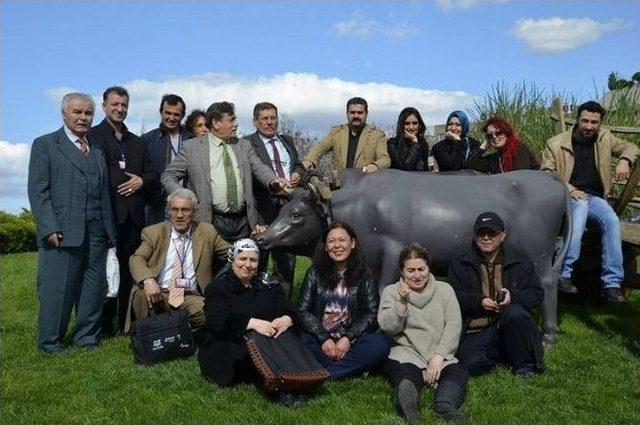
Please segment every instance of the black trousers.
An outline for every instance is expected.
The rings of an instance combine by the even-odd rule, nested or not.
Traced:
[[[442,403],[447,404],[457,410],[464,402],[466,384],[469,375],[466,369],[461,364],[457,363],[448,365],[442,369],[436,392],[434,404],[438,404]],[[415,386],[419,393],[425,385],[422,370],[415,365],[410,363],[400,363],[395,360],[387,359],[383,365],[383,374],[390,382],[395,389],[402,380],[406,379],[412,382]]]
[[[119,263],[120,281],[118,296],[115,298],[107,298],[103,306],[102,321],[103,334],[109,335],[113,333],[115,329],[122,331],[125,323],[130,293],[133,285],[133,280],[129,268],[129,258],[135,251],[140,246],[142,226],[136,225],[128,218],[125,222],[118,224],[116,229],[117,233],[116,255]]]
[[[498,362],[509,365],[513,371],[526,367],[538,371],[544,370],[543,357],[542,336],[535,324],[533,317],[525,308],[518,304],[511,304],[508,308],[501,312],[498,320],[481,332],[464,335],[457,352],[456,356],[459,360],[468,370],[471,375],[478,375],[486,372],[495,367]]]

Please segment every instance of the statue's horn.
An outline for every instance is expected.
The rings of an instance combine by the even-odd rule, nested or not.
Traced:
[[[331,199],[332,194],[328,184],[318,178],[316,175],[310,177],[308,185],[314,187],[316,192],[323,201],[327,201],[327,200]]]

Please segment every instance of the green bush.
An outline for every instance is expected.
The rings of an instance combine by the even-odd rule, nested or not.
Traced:
[[[30,211],[25,209],[18,215],[11,214],[0,210],[0,254],[4,254],[33,251],[37,250],[36,239],[36,226],[34,218]]]

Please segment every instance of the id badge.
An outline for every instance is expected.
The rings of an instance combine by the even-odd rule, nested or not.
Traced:
[[[126,166],[126,162],[124,160],[120,160],[119,162],[118,160],[119,167],[121,170],[125,170]]]
[[[176,281],[175,286],[179,288],[185,288],[185,289],[190,287],[189,283],[189,279],[183,278],[177,278]]]

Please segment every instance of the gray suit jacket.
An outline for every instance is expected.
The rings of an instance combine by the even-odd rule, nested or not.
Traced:
[[[182,149],[170,164],[166,167],[161,176],[161,182],[167,193],[171,193],[182,186],[178,182],[188,176],[188,187],[196,193],[199,201],[199,210],[194,220],[211,224],[213,215],[212,208],[212,201],[210,177],[210,153],[208,136],[204,135],[184,142]],[[253,191],[252,175],[266,187],[276,177],[274,172],[260,160],[249,142],[245,140],[239,140],[231,146],[237,159],[244,190],[244,195],[247,205],[247,217],[252,230],[259,222],[259,218]]]
[[[77,148],[68,138],[62,127],[57,131],[37,138],[32,145],[29,167],[28,186],[28,194],[32,211],[36,221],[38,246],[45,246],[45,238],[52,233],[60,231],[63,235],[61,247],[77,247],[82,245],[84,240],[86,211],[86,181]],[[101,180],[102,217],[110,242],[115,245],[115,228],[110,198],[108,177],[102,152],[98,149],[92,148],[97,161]]]

